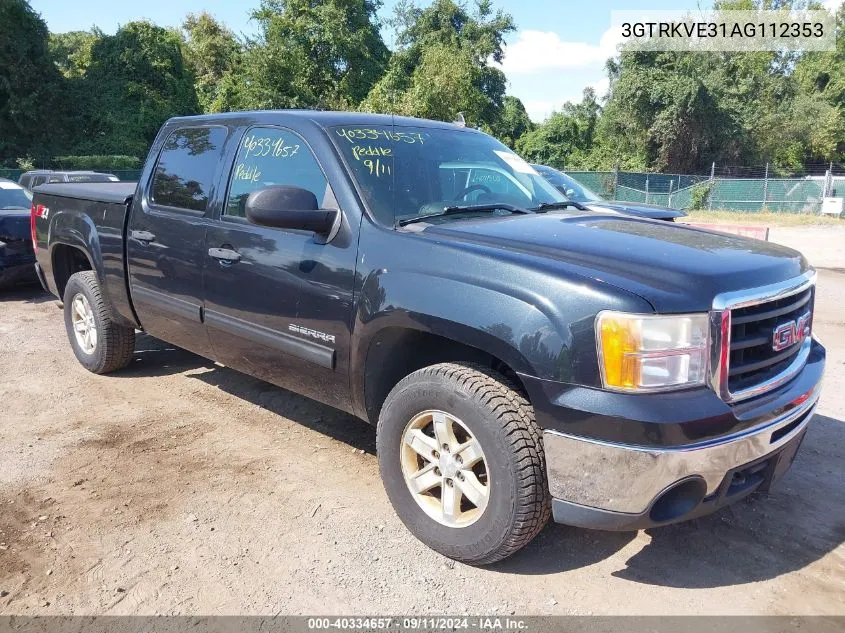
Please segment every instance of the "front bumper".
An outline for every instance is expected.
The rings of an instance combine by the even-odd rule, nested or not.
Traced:
[[[808,364],[790,383],[752,400],[728,406],[713,393],[663,394],[625,396],[633,405],[627,408],[628,419],[623,418],[617,394],[593,391],[592,397],[582,400],[578,388],[562,389],[555,397],[536,407],[538,420],[544,430],[544,448],[554,519],[558,522],[588,528],[615,530],[641,529],[696,518],[772,485],[788,469],[802,441],[817,404],[824,365],[824,349],[814,340]],[[524,380],[529,391],[550,393],[551,385]],[[589,411],[566,408],[571,402],[589,402]],[[587,425],[600,433],[583,433]]]
[[[766,488],[788,469],[813,414],[818,395],[800,407],[772,423],[719,441],[659,450],[606,443],[564,435],[549,430],[543,434],[554,518],[558,522],[584,527],[616,530],[639,529],[685,520],[711,512],[762,488]]]

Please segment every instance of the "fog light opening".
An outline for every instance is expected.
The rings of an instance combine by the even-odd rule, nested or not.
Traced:
[[[706,493],[706,484],[702,478],[691,478],[678,483],[663,492],[653,504],[649,514],[650,519],[656,523],[660,523],[674,520],[688,514],[700,504]]]

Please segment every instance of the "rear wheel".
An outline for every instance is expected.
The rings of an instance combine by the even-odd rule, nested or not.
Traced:
[[[388,396],[378,422],[377,445],[381,475],[389,497],[399,517],[419,540],[442,554],[467,563],[488,564],[506,558],[531,541],[549,519],[550,507],[541,436],[530,403],[503,377],[478,365],[445,363],[418,370],[398,383]]]
[[[76,357],[85,368],[94,373],[103,374],[125,367],[131,359],[134,351],[135,337],[135,329],[117,324],[109,316],[95,273],[91,271],[84,271],[73,274],[68,281],[64,295],[64,313],[66,329],[70,343]]]

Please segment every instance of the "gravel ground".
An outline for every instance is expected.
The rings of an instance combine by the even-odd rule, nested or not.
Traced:
[[[635,533],[602,533],[550,524],[529,548],[489,569],[454,564],[418,543],[395,517],[381,486],[374,451],[375,431],[363,422],[142,335],[130,369],[104,378],[87,373],[75,360],[65,338],[61,315],[50,298],[33,289],[0,296],[0,614],[395,614],[399,613],[642,614],[845,614],[845,389],[845,272],[841,261],[820,271],[815,328],[828,348],[828,372],[820,409],[791,472],[774,491],[687,524]]]

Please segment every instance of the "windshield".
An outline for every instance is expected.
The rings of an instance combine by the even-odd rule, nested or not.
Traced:
[[[10,182],[0,182],[0,209],[29,209],[31,205],[31,197],[22,187]]]
[[[382,224],[395,226],[404,219],[440,214],[448,207],[460,206],[505,204],[513,207],[532,208],[541,204],[566,201],[562,195],[536,172],[528,163],[490,136],[468,130],[389,126],[344,126],[331,128],[331,134],[346,159],[371,211]],[[481,212],[468,210],[440,217],[436,221],[451,221]],[[506,216],[512,212],[503,208],[493,211]]]
[[[570,200],[581,203],[602,201],[602,197],[581,184],[571,177],[562,172],[550,167],[538,165],[533,165],[540,174],[553,185]]]

